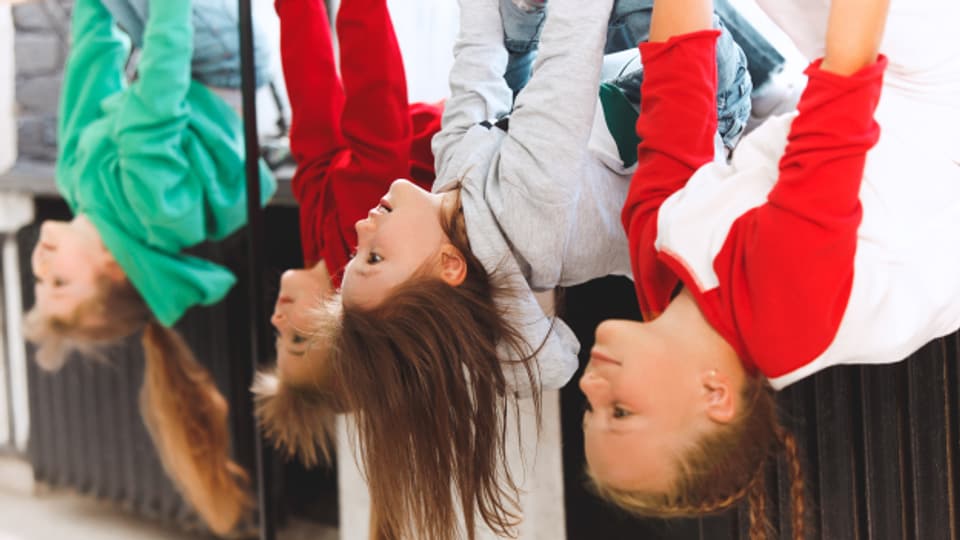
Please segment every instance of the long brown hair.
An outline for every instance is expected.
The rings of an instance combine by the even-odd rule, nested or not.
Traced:
[[[533,361],[534,350],[510,324],[498,301],[511,295],[469,250],[461,211],[443,220],[442,225],[452,244],[462,253],[468,266],[465,282],[454,287],[437,278],[418,276],[395,288],[380,305],[372,309],[343,308],[333,365],[345,409],[355,412],[359,451],[370,492],[376,535],[390,539],[447,540],[458,537],[458,516],[462,516],[466,538],[475,538],[476,515],[498,536],[513,537],[520,518],[518,487],[505,464],[508,408],[517,407],[512,378],[504,370],[518,368],[523,386],[530,384],[538,418],[541,400]],[[517,367],[504,358],[522,358]]]
[[[142,341],[145,353],[145,372],[140,394],[141,413],[165,469],[186,500],[215,533],[224,535],[232,531],[250,505],[246,474],[230,457],[227,403],[216,387],[209,372],[197,362],[188,346],[176,331],[157,323],[142,298],[128,282],[117,282],[103,278],[97,281],[97,293],[66,318],[45,316],[36,306],[27,314],[25,328],[28,340],[36,344],[36,358],[39,365],[48,370],[58,369],[73,350],[99,355],[97,351],[143,330]]]
[[[780,425],[772,389],[761,375],[750,375],[741,394],[743,405],[733,422],[706,435],[683,454],[676,463],[676,479],[671,493],[638,492],[609,486],[591,474],[591,484],[600,496],[637,515],[662,518],[693,517],[720,512],[746,499],[749,504],[750,540],[765,540],[771,537],[766,512],[766,474],[768,466],[782,452],[787,464],[792,502],[792,539],[799,540],[805,539],[805,506],[804,485],[796,441],[793,435]]]

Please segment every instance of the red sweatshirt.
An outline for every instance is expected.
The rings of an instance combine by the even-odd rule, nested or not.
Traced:
[[[338,76],[327,11],[322,0],[277,0],[276,9],[280,17],[282,65],[292,109],[291,148],[297,167],[291,187],[300,206],[301,239],[305,265],[312,266],[323,259],[337,286],[357,242],[354,224],[379,202],[393,180],[407,177],[429,191],[434,179],[433,155],[430,144],[433,136],[440,128],[442,105],[408,104],[403,63],[385,0],[352,0],[343,3],[336,20],[341,52],[342,79]]]
[[[647,321],[664,311],[681,281],[692,292],[707,320],[737,351],[745,365],[775,379],[797,371],[827,353],[836,336],[850,299],[862,212],[860,192],[866,154],[879,138],[879,128],[872,115],[879,101],[885,58],[847,78],[820,70],[816,61],[807,70],[809,80],[784,147],[776,148],[776,122],[747,139],[754,140],[737,149],[740,166],[712,163],[716,113],[715,30],[675,37],[666,43],[640,44],[645,70],[642,111],[638,120],[638,165],[621,218],[628,234],[639,304]],[[773,152],[782,155],[778,166],[755,156]],[[773,135],[774,142],[763,141],[765,135]]]

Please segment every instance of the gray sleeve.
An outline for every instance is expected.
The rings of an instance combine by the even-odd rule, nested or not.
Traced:
[[[576,193],[580,178],[578,172],[588,158],[588,141],[593,123],[598,95],[599,77],[612,0],[550,0],[548,14],[541,39],[541,45],[530,82],[519,94],[510,121],[508,135],[501,148],[497,174],[499,182],[533,201],[564,204]]]
[[[507,65],[508,55],[504,45],[504,36],[498,0],[460,0],[460,31],[454,47],[454,62],[449,77],[451,96],[445,103],[441,129],[432,141],[438,183],[449,181],[450,176],[458,173],[459,163],[457,156],[464,136],[469,129],[481,122],[498,118],[509,113],[513,98],[512,93],[503,77]]]

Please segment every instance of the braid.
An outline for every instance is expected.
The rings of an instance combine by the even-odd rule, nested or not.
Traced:
[[[761,466],[748,486],[749,490],[749,536],[750,540],[767,540],[768,536],[768,524],[766,513],[766,505],[767,499],[765,477],[765,467]]]
[[[803,540],[805,536],[804,531],[805,525],[804,521],[805,506],[804,480],[795,436],[787,430],[781,427],[778,431],[777,435],[784,450],[786,463],[789,471],[790,485],[790,494],[792,513],[791,519],[792,523],[794,540]]]

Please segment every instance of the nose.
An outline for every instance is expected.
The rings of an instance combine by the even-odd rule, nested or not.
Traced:
[[[278,330],[282,330],[281,326],[282,326],[286,319],[286,317],[280,308],[276,308],[273,313],[270,320],[272,325]]]
[[[594,369],[590,369],[588,368],[581,377],[578,384],[579,388],[591,403],[596,407],[596,400],[599,396],[604,386],[605,382],[596,373]]]

